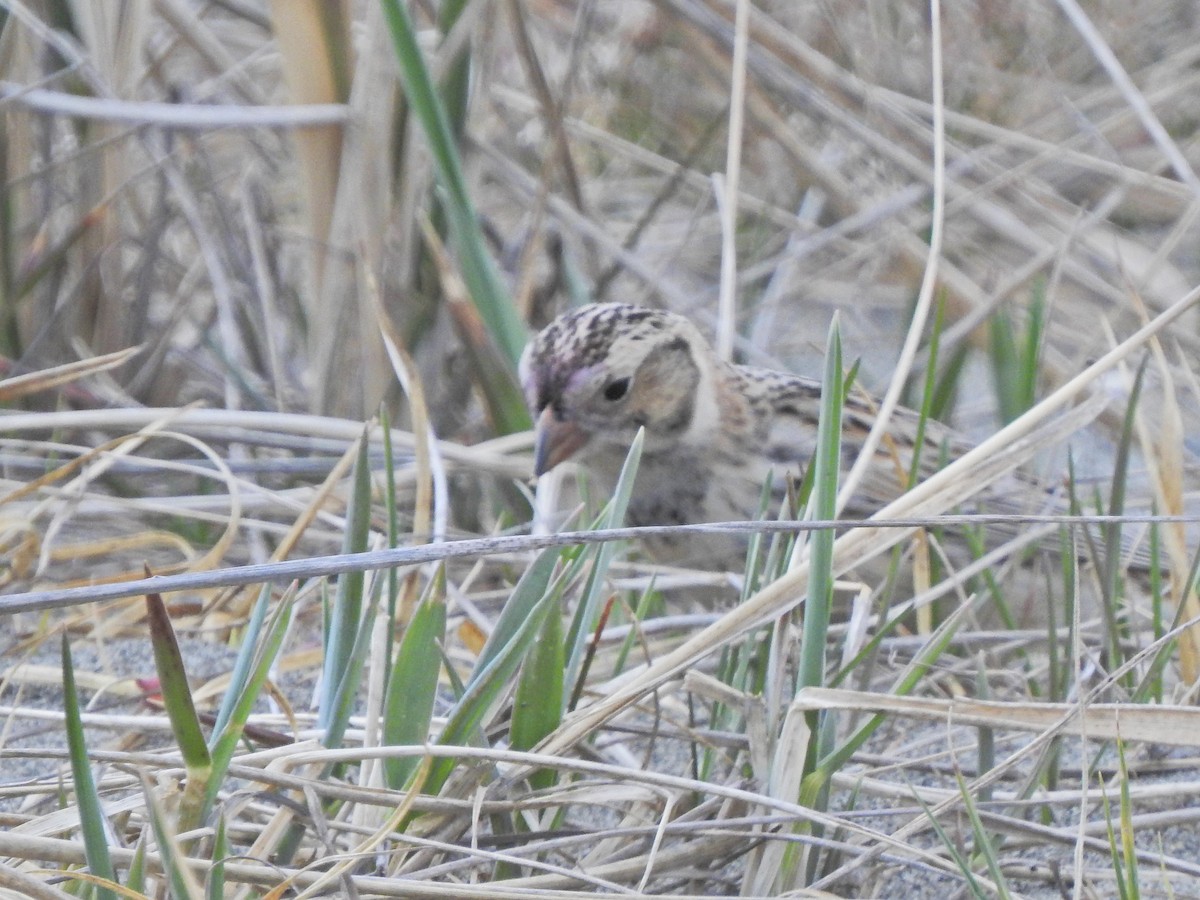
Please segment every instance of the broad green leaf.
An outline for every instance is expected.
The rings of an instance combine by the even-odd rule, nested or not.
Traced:
[[[446,619],[445,595],[446,581],[444,566],[439,566],[403,635],[388,680],[382,736],[383,744],[389,746],[417,746],[429,740],[429,733],[442,664],[442,645],[445,639]],[[420,763],[419,757],[385,759],[384,772],[388,787],[398,790],[404,787]]]

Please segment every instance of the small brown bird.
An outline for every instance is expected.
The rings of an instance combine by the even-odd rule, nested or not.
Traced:
[[[612,490],[638,428],[645,428],[644,450],[626,521],[632,525],[681,524],[752,519],[758,516],[764,482],[772,471],[777,488],[807,465],[814,451],[821,386],[815,379],[722,361],[695,326],[681,315],[618,303],[590,305],[560,316],[535,337],[521,358],[520,373],[526,400],[536,420],[535,472],[541,475],[567,459],[578,460],[606,492]],[[890,439],[884,442],[847,515],[866,516],[903,492],[918,430],[918,414],[899,409],[890,421]],[[659,559],[736,565],[730,540],[688,538],[651,544],[651,553]],[[858,454],[875,414],[868,400],[850,398],[843,412],[843,468],[848,468]],[[920,465],[925,474],[970,447],[937,422],[927,422]]]

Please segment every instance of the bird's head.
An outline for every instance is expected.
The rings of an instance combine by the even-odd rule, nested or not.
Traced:
[[[621,459],[641,426],[646,429],[647,449],[668,446],[682,439],[694,423],[698,393],[710,350],[701,335],[687,319],[670,313],[619,303],[593,304],[560,316],[539,333],[527,347],[520,362],[520,376],[525,398],[536,421],[535,472],[540,475],[576,454],[583,460],[610,453]]]

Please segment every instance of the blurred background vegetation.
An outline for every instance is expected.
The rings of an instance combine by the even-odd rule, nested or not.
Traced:
[[[374,311],[376,295],[418,361],[439,436],[470,439],[523,426],[509,371],[524,334],[572,301],[621,299],[682,309],[713,329],[722,235],[713,174],[726,171],[732,7],[716,0],[605,3],[544,0],[400,5],[359,2],[46,2],[4,5],[0,65],[4,103],[4,215],[0,223],[1,350],[19,372],[138,345],[142,349],[107,378],[95,403],[174,405],[196,400],[229,408],[291,410],[362,419],[399,398]],[[1020,321],[1034,298],[1047,310],[1040,378],[1051,387],[1142,316],[1176,299],[1197,275],[1195,209],[1195,9],[1188,3],[1091,4],[1091,24],[1133,79],[1177,156],[1156,141],[1081,35],[1051,2],[950,3],[944,12],[949,184],[943,287],[950,306],[944,360],[965,341],[987,345],[980,323],[999,308]],[[929,13],[921,3],[758,3],[750,12],[743,154],[736,222],[739,357],[815,375],[831,311],[842,309],[848,359],[864,357],[864,381],[876,388],[887,376],[925,260],[931,176]],[[1194,353],[1192,326],[1173,335],[1183,359]]]

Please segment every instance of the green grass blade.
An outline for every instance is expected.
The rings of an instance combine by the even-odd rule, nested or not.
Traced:
[[[468,689],[506,652],[516,637],[526,629],[528,618],[535,613],[545,594],[560,553],[553,549],[542,552],[523,574],[503,608],[492,632],[481,651],[475,666],[466,684]]]
[[[147,832],[144,828],[140,833],[128,870],[125,885],[127,889],[141,894],[145,893],[146,883],[146,872]]]
[[[607,542],[586,549],[579,559],[582,565],[590,555],[594,555],[594,562],[589,573],[587,585],[568,632],[567,643],[569,650],[565,679],[574,694],[578,691],[577,683],[591,634],[598,617],[600,604],[605,589],[604,582],[608,568],[619,548],[615,543]],[[613,528],[622,526],[635,481],[644,443],[644,431],[640,428],[631,445],[606,512],[596,527]]]
[[[917,430],[912,442],[913,450],[908,475],[908,486],[910,490],[920,480],[921,464],[921,452],[924,446],[927,427],[936,398],[937,390],[937,379],[936,375],[945,313],[944,295],[941,295],[936,308],[928,346],[928,360],[925,370],[924,384],[917,423]]]
[[[519,750],[531,750],[561,723],[564,706],[564,650],[562,616],[552,609],[546,616],[540,633],[522,667],[516,691],[509,739],[513,747]],[[540,770],[530,775],[530,783],[535,788],[549,788],[555,783],[555,773],[551,770]]]
[[[899,697],[912,692],[929,673],[937,668],[939,660],[946,651],[969,609],[963,607],[947,618],[927,640],[890,689],[889,693]],[[871,736],[887,719],[886,715],[880,714],[871,717],[835,749],[822,757],[818,769],[811,777],[815,785],[828,780],[832,774],[842,769]],[[870,653],[876,645],[899,624],[899,618],[893,618],[880,628],[879,632],[848,668],[852,669],[858,660]]]
[[[914,797],[923,810],[931,826],[942,843],[949,858],[956,864],[967,883],[967,887],[970,896],[979,900],[989,900],[992,895],[980,884],[967,859],[960,849],[960,842],[950,836],[918,792],[914,791]]]
[[[1013,421],[1020,413],[1020,365],[1015,332],[1011,319],[1005,310],[998,310],[989,322],[990,356],[996,393],[1002,420],[1006,423]]]
[[[839,326],[835,315],[827,344],[815,454],[811,466],[814,472],[812,493],[808,511],[819,519],[830,520],[836,516],[838,483],[841,466],[841,425],[845,394]],[[803,628],[800,640],[797,680],[797,689],[825,684],[833,587],[833,554],[836,532],[825,529],[810,534],[808,547],[810,568],[807,598],[803,611]],[[800,779],[800,801],[817,809],[824,809],[828,804],[829,780],[817,771],[819,760],[830,752],[834,740],[835,716],[814,709],[804,716],[809,737],[803,763],[804,777]],[[788,884],[795,882],[803,867],[806,884],[814,876],[820,859],[819,852],[799,853],[797,848],[790,848],[781,865],[780,874]]]
[[[512,364],[517,363],[526,339],[526,332],[504,287],[486,247],[473,202],[469,193],[446,110],[435,90],[416,38],[416,31],[405,4],[397,0],[381,0],[409,103],[426,136],[439,183],[446,196],[444,206],[448,219],[451,242],[459,258],[463,276],[473,301],[492,335]]]
[[[234,696],[234,702],[224,722],[214,732],[211,752],[212,770],[204,798],[203,813],[205,818],[212,808],[254,705],[260,695],[290,627],[297,586],[293,583],[281,599],[268,626],[265,639],[259,647],[257,630],[252,653],[245,652],[250,643],[248,636],[244,644],[238,662],[245,656],[252,659],[249,670],[236,687],[231,683],[226,697]],[[265,589],[259,601],[265,607],[267,593]]]
[[[1140,898],[1139,870],[1135,837],[1135,826],[1133,820],[1133,806],[1129,788],[1130,778],[1123,740],[1117,739],[1120,804],[1121,853],[1125,862],[1124,895],[1133,898]]]
[[[1036,398],[1041,348],[1044,329],[1044,299],[1039,291],[1029,304],[1027,325],[1023,336],[1019,337],[1010,317],[1004,310],[998,311],[989,322],[990,353],[997,398],[1002,419],[1006,424],[1014,420],[1034,405]]]
[[[354,708],[359,687],[362,683],[362,675],[370,648],[370,636],[379,607],[384,579],[380,577],[372,578],[370,601],[364,614],[361,618],[335,695],[335,705],[332,711],[325,737],[325,744],[331,747],[340,746]]]
[[[1102,558],[1099,563],[1102,573],[1102,605],[1108,641],[1108,658],[1105,663],[1112,669],[1118,668],[1124,661],[1123,641],[1128,631],[1121,608],[1124,602],[1124,580],[1122,576],[1123,552],[1120,522],[1102,525]],[[1127,486],[1135,428],[1136,413],[1148,360],[1147,356],[1138,368],[1131,391],[1114,462],[1107,513],[1119,517],[1125,511]],[[1128,687],[1133,688],[1133,676],[1131,672],[1124,680]]]
[[[64,632],[61,647],[66,735],[86,860],[92,874],[115,883],[116,879],[108,844],[107,824],[88,760],[69,640]],[[116,895],[108,888],[97,888],[96,895],[101,900],[116,900]]]
[[[942,372],[936,384],[928,406],[928,418],[938,421],[946,420],[953,408],[958,388],[970,354],[969,344],[963,343],[955,347],[943,365]]]
[[[1118,890],[1118,897],[1122,900],[1135,900],[1128,892],[1128,884],[1124,870],[1124,861],[1125,857],[1122,850],[1122,843],[1118,839],[1113,827],[1111,804],[1108,795],[1106,786],[1101,783],[1101,803],[1104,814],[1109,848],[1109,856],[1113,872],[1113,878]]]
[[[445,592],[446,579],[444,566],[439,566],[402,637],[389,677],[386,691],[382,741],[386,746],[404,746],[421,745],[428,740],[442,662],[442,646],[445,640],[446,620]],[[386,783],[390,788],[398,790],[404,787],[420,763],[420,758],[411,757],[385,759],[384,770]]]
[[[439,93],[446,111],[447,119],[456,142],[460,141],[464,131],[468,108],[471,66],[471,58],[468,51],[471,45],[467,43],[459,54],[447,67],[441,85]],[[440,5],[438,16],[439,28],[443,35],[448,35],[471,0],[445,0]]]
[[[181,652],[164,602],[158,593],[146,594],[147,617],[154,657],[164,704],[176,742],[180,749],[187,773],[187,779],[180,805],[179,830],[188,831],[200,825],[204,814],[204,798],[208,793],[212,770],[212,759],[195,708]]]
[[[213,863],[208,874],[206,888],[206,900],[225,900],[225,860],[230,854],[230,848],[224,815],[218,816],[216,821],[212,853]]]
[[[242,640],[238,655],[230,673],[229,684],[215,718],[209,745],[211,750],[225,729],[233,710],[244,690],[251,671],[262,628],[269,608],[270,585],[263,585],[242,633]]]
[[[655,589],[655,583],[652,579],[640,596],[634,609],[632,618],[630,622],[631,627],[616,655],[612,671],[613,678],[624,671],[630,655],[637,644],[639,637],[638,633],[640,624],[647,619],[651,612],[652,607],[660,600]]]
[[[399,526],[399,502],[397,494],[395,471],[396,465],[392,437],[390,416],[385,405],[380,406],[379,417],[384,463],[384,494],[387,518],[387,547],[392,548],[399,546],[400,537]],[[386,655],[389,667],[394,656],[394,645],[397,626],[398,606],[400,591],[400,582],[395,568],[388,568],[386,575],[386,614],[390,625],[387,636]],[[390,669],[385,675],[390,679]]]
[[[346,572],[338,578],[335,600],[330,613],[326,637],[319,707],[318,725],[327,731],[326,746],[335,746],[329,743],[334,717],[340,705],[339,698],[347,674],[351,667],[353,653],[362,616],[365,572]],[[342,549],[344,553],[362,552],[368,549],[371,506],[370,468],[365,430],[359,444],[358,453],[352,476],[352,494],[347,513],[347,526]]]
[[[462,345],[469,373],[482,394],[491,424],[498,430],[511,433],[532,428],[532,422],[512,364],[485,329],[476,307],[466,302],[450,302],[447,307]],[[441,254],[435,253],[439,269],[444,273],[450,270],[451,262]],[[427,234],[429,244],[434,244],[435,238]]]
[[[961,773],[956,773],[956,779],[962,800],[970,822],[975,840],[975,854],[982,857],[992,880],[998,888],[996,895],[1001,898],[1008,898],[1012,897],[1003,874],[993,838],[987,831],[979,815],[977,803],[983,799],[974,797]]]
[[[181,652],[162,597],[156,593],[146,594],[147,619],[164,705],[190,777],[193,770],[207,769],[212,762],[195,708]]]
[[[1045,330],[1045,288],[1042,284],[1032,295],[1028,308],[1028,319],[1022,356],[1020,391],[1020,398],[1023,404],[1021,412],[1031,409],[1036,402],[1040,361]]]
[[[146,804],[146,813],[153,829],[161,863],[167,882],[170,886],[169,896],[176,900],[202,900],[204,893],[187,863],[185,855],[154,792],[155,788],[144,773],[141,777]]]
[[[465,691],[451,712],[438,742],[444,745],[460,745],[474,739],[480,726],[511,687],[511,680],[539,634],[546,615],[556,612],[560,588],[551,584],[551,578],[559,560],[560,550],[548,550],[540,554],[518,582],[465,687]],[[456,764],[453,759],[434,760],[426,783],[429,793],[437,793]]]
[[[19,358],[22,351],[22,343],[14,271],[16,242],[14,231],[14,199],[7,178],[0,182],[0,353],[10,358]],[[0,122],[0,171],[10,172],[9,148],[11,139],[7,119]]]
[[[835,518],[838,479],[841,461],[841,415],[844,402],[842,356],[838,325],[835,317],[830,333],[827,349],[814,467],[814,482],[811,508],[818,519],[829,520]],[[814,532],[810,538],[810,575],[800,652],[799,677],[800,686],[818,686],[824,683],[828,632],[833,588],[832,567],[834,531],[826,529]]]

